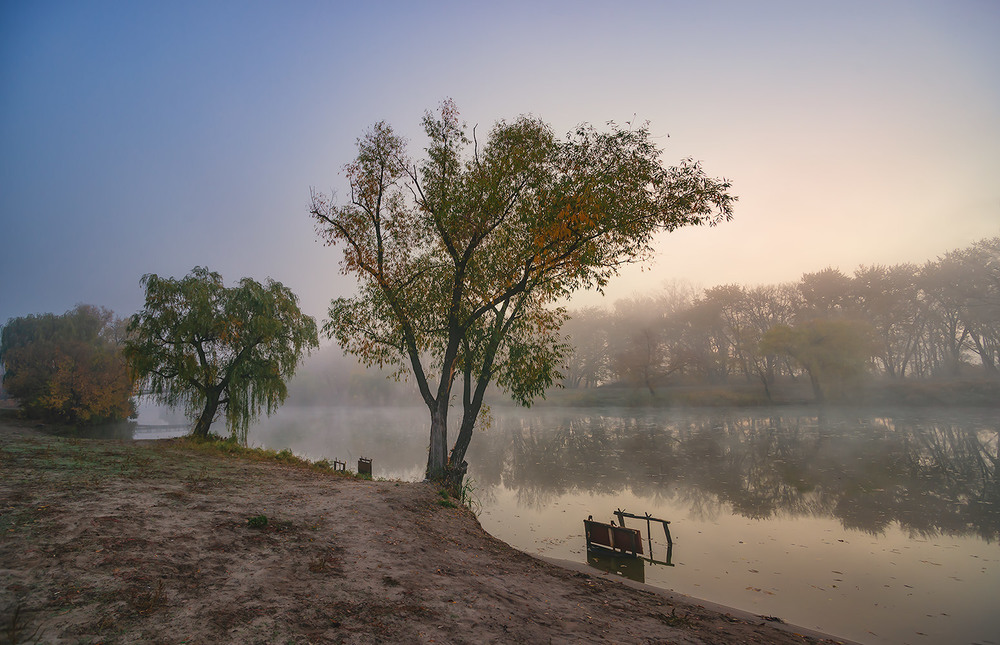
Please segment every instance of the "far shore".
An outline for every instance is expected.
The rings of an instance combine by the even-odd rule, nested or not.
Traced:
[[[483,531],[473,513],[430,484],[363,480],[286,464],[207,453],[182,439],[142,443],[75,439],[44,434],[27,422],[1,419],[0,432],[0,624],[16,641],[58,643],[379,643],[848,643],[840,639],[697,599],[608,576],[579,563],[549,561],[520,552]]]
[[[735,382],[717,385],[676,384],[657,386],[652,389],[621,385],[608,385],[594,388],[550,389],[537,404],[574,407],[618,406],[627,407],[739,407],[808,406],[825,404],[873,407],[905,407],[917,409],[936,406],[949,407],[1000,407],[1000,379],[984,377],[933,380],[885,379],[871,379],[860,382],[849,391],[823,402],[818,402],[810,385],[803,379],[773,384],[768,393],[760,383]]]

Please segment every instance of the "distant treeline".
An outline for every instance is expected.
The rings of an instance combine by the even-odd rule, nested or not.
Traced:
[[[808,377],[818,398],[838,395],[863,375],[879,375],[887,380],[947,378],[962,376],[997,377],[1000,358],[1000,237],[994,237],[948,253],[923,265],[861,266],[850,276],[835,268],[804,274],[797,283],[750,287],[733,284],[713,287],[698,293],[695,289],[676,285],[657,294],[618,301],[612,309],[592,307],[574,311],[563,330],[573,348],[562,385],[571,389],[621,383],[645,387],[652,392],[659,386],[756,382],[767,388],[782,378]]]

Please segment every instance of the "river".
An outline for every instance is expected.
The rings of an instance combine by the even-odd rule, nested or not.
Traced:
[[[886,411],[798,408],[681,411],[537,407],[530,410],[495,408],[489,426],[474,437],[468,454],[470,493],[486,531],[524,551],[561,559],[588,562],[582,520],[589,516],[609,522],[617,509],[669,520],[673,543],[668,566],[665,534],[655,526],[646,550],[655,562],[590,558],[596,575],[625,575],[651,584],[865,643],[1000,643],[1000,476],[997,471],[1000,418],[996,410],[927,409]],[[285,407],[250,430],[250,443],[291,451],[309,459],[338,458],[355,467],[358,457],[372,458],[375,477],[421,480],[426,458],[427,410],[399,407]],[[628,519],[627,525],[646,533],[646,523]],[[156,431],[143,415],[139,433]]]

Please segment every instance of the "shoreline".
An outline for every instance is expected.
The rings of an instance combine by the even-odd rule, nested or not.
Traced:
[[[584,563],[532,554],[528,555],[566,569],[603,577],[608,580],[617,582],[626,586],[660,595],[670,603],[692,605],[714,612],[748,622],[767,620],[763,616],[744,610],[641,582],[635,581],[623,576],[618,576],[598,571]],[[794,634],[810,637],[820,642],[833,642],[844,645],[863,645],[859,642],[793,624],[782,620],[767,621],[774,628]]]
[[[55,642],[261,642],[326,643],[415,642],[483,643],[494,642],[846,643],[850,641],[602,573],[582,564],[523,553],[487,533],[470,510],[455,505],[430,484],[358,480],[281,464],[203,454],[186,445],[163,440],[142,445],[122,441],[71,439],[46,435],[21,424],[0,420],[0,576],[0,618],[23,637]],[[268,518],[262,527],[249,526],[258,515]]]

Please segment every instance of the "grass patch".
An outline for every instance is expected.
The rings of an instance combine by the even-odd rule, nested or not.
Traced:
[[[442,488],[440,489],[438,494],[440,498],[437,500],[437,504],[443,507],[450,508],[458,508],[458,504],[453,501],[448,491]]]
[[[268,519],[264,514],[259,515],[248,518],[247,523],[248,527],[254,529],[265,529],[268,525]]]
[[[253,461],[277,463],[345,477],[369,480],[373,479],[369,474],[362,475],[349,471],[334,470],[332,462],[327,459],[318,460],[314,462],[296,455],[286,448],[279,450],[244,445],[234,438],[223,438],[216,435],[210,435],[209,439],[200,439],[189,436],[175,440],[180,444],[193,449],[204,454],[230,456]]]
[[[476,488],[474,480],[466,478],[462,486],[460,493],[460,497],[461,503],[469,509],[474,515],[478,517],[482,509],[482,505],[477,495],[475,495]]]
[[[248,518],[247,523],[248,528],[264,531],[273,531],[277,532],[289,530],[293,526],[291,521],[281,521],[270,518],[262,514]]]

